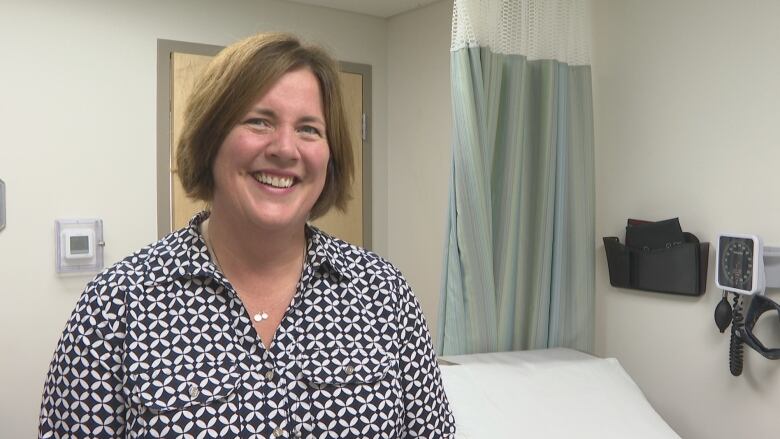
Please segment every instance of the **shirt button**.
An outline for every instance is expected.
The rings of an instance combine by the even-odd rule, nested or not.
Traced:
[[[349,375],[353,374],[354,372],[354,367],[352,366],[348,366],[345,368],[345,372]]]
[[[279,427],[278,427],[274,429],[273,433],[274,437],[280,437],[285,433],[284,430]]]
[[[195,397],[196,399],[199,394],[199,390],[197,386],[193,384],[189,388],[189,393],[190,397],[194,399]]]
[[[274,372],[273,371],[269,371],[265,373],[266,380],[267,379],[269,381],[273,380],[274,376]]]

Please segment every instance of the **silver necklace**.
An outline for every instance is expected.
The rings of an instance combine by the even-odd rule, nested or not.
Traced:
[[[210,235],[207,224],[203,233],[209,254],[213,256],[214,264],[221,271],[221,265],[212,242],[210,238]],[[260,310],[253,315],[252,318],[254,321],[259,323],[264,321],[269,318],[269,314],[264,310]],[[303,263],[305,266],[306,250],[307,245],[304,245],[303,258]]]

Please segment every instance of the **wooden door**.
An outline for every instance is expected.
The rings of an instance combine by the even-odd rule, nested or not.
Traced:
[[[172,191],[171,206],[173,229],[177,230],[187,225],[190,218],[199,211],[204,210],[206,206],[204,202],[187,197],[178,177],[176,166],[177,147],[183,126],[184,113],[187,101],[192,91],[196,80],[205,69],[213,56],[184,53],[173,53],[171,57],[171,124],[171,137],[172,141],[171,156],[171,179]]]
[[[362,75],[353,73],[339,72],[342,87],[345,111],[349,124],[349,133],[353,147],[353,158],[355,166],[354,180],[352,186],[352,198],[348,204],[346,212],[342,213],[336,209],[332,209],[324,216],[316,220],[312,224],[321,229],[350,243],[363,247],[363,178],[362,165],[363,161],[362,134],[362,117],[363,112],[362,103]]]

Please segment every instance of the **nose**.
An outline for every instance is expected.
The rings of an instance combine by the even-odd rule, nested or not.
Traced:
[[[286,161],[294,161],[299,158],[298,141],[297,134],[294,128],[288,127],[281,127],[275,131],[276,135],[275,135],[267,149],[267,153],[271,156]]]

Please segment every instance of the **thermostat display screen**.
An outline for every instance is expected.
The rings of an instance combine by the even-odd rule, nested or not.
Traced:
[[[70,253],[75,255],[76,254],[89,254],[89,240],[88,236],[81,235],[83,236],[70,236]]]

